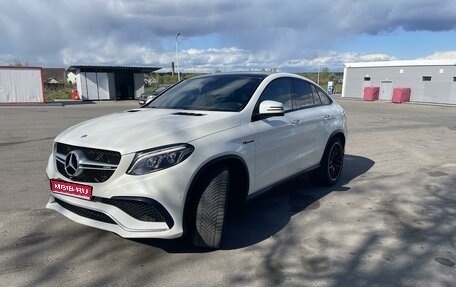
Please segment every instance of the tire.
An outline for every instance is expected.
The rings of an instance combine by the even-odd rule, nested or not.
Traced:
[[[212,169],[200,180],[196,187],[196,196],[193,202],[193,208],[192,217],[193,227],[191,233],[191,241],[195,246],[215,249],[220,247],[226,215],[230,173],[229,169],[223,166],[219,166]]]
[[[340,138],[332,138],[326,148],[324,154],[320,163],[320,167],[313,171],[311,178],[313,182],[319,185],[324,186],[332,186],[339,180],[343,166],[344,156],[344,146]]]

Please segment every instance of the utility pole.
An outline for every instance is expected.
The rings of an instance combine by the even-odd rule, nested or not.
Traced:
[[[178,82],[180,82],[180,77],[179,62],[179,58],[178,41],[178,36],[181,35],[179,31],[176,35],[176,58],[177,70]]]

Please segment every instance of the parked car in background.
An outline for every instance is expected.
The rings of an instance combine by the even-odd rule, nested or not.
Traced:
[[[139,98],[139,105],[142,106],[156,98],[159,95],[173,85],[174,84],[160,84],[154,91],[141,94],[141,95]]]
[[[244,201],[298,174],[309,172],[312,181],[329,187],[337,182],[342,172],[347,131],[345,111],[317,85],[304,77],[287,73],[220,73],[195,77],[184,80],[166,90],[157,98],[144,107],[89,120],[68,129],[56,137],[46,170],[52,191],[46,206],[79,223],[110,231],[127,238],[176,238],[188,234],[190,240],[197,246],[216,248],[220,246],[228,212],[241,207]]]

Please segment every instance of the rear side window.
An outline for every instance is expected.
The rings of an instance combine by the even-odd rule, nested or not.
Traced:
[[[298,79],[292,79],[293,95],[293,109],[299,109],[313,106],[315,105],[314,100],[314,98],[311,84],[305,81]]]
[[[322,103],[316,87],[314,85],[310,85],[312,86],[312,90],[314,99],[315,105],[322,105]]]
[[[331,104],[331,101],[327,95],[320,89],[318,87],[314,87],[316,92],[317,92],[322,104],[323,105],[327,105]]]
[[[266,100],[276,101],[282,103],[286,112],[292,109],[292,102],[290,82],[288,78],[279,78],[274,80],[266,87],[261,96],[258,103],[260,103]]]

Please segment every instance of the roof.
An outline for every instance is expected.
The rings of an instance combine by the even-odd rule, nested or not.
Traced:
[[[82,72],[107,72],[126,71],[130,71],[136,73],[150,73],[158,70],[162,68],[158,67],[142,66],[107,66],[101,65],[103,66],[91,65],[72,65],[66,70],[70,72],[77,72],[75,71],[79,70]]]
[[[46,82],[49,84],[59,84],[62,83],[54,79],[50,79],[50,80]]]
[[[413,66],[456,66],[456,59],[437,59],[435,60],[408,60],[388,61],[366,62],[349,63],[345,63],[345,67],[349,68],[366,67],[390,67]]]
[[[249,71],[232,71],[230,72],[223,72],[209,73],[201,75],[202,77],[207,76],[243,76],[260,77],[264,77],[272,74],[267,72]]]
[[[11,66],[0,66],[0,69],[40,69],[41,71],[42,67],[30,66],[15,66],[9,65]]]

